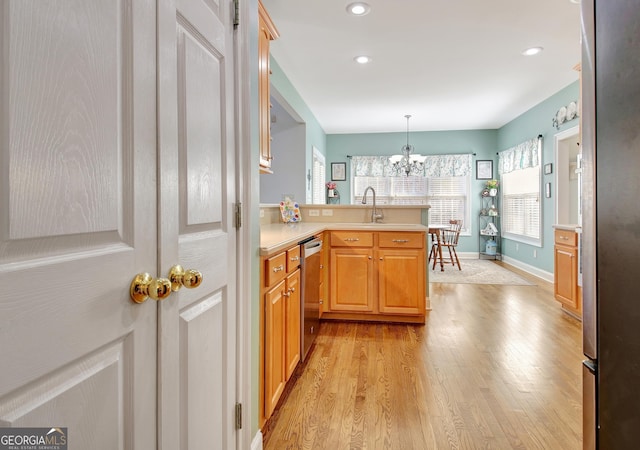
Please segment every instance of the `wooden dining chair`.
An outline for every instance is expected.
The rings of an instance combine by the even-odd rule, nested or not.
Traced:
[[[454,219],[449,221],[450,227],[441,230],[440,234],[439,245],[440,246],[439,251],[442,252],[443,248],[447,248],[450,260],[445,263],[449,263],[453,266],[457,265],[460,271],[461,269],[461,265],[456,250],[458,243],[459,237],[462,227],[462,220]]]

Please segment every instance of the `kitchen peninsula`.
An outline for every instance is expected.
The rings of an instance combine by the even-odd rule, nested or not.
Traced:
[[[314,314],[323,320],[345,320],[425,323],[426,310],[430,309],[428,294],[428,273],[426,261],[428,206],[385,206],[379,209],[384,216],[382,222],[371,222],[371,207],[364,205],[304,205],[300,207],[301,221],[294,223],[282,223],[279,205],[263,205],[260,212],[261,218],[260,248],[261,264],[260,299],[260,427],[270,417],[297,365],[303,358],[300,342],[304,335],[300,331],[305,312],[305,305],[300,292],[305,289],[301,284],[301,252],[299,243],[311,238],[322,241],[317,283],[313,289],[319,289],[319,303]]]

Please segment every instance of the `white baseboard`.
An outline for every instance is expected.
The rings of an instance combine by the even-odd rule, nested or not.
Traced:
[[[554,274],[540,269],[536,267],[527,264],[520,261],[503,255],[501,260],[506,263],[524,271],[545,281],[552,283],[554,282]]]
[[[261,431],[262,430],[258,430],[251,444],[251,450],[263,450],[263,437]]]

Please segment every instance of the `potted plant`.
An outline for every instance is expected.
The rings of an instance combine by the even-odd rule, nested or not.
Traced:
[[[492,196],[496,196],[499,183],[499,181],[494,179],[486,181],[486,187],[489,191],[489,195]]]
[[[335,195],[336,183],[334,182],[328,182],[327,181],[326,186],[328,190],[328,197],[334,197]]]

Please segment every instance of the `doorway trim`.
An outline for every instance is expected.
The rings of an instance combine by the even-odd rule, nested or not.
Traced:
[[[561,223],[561,209],[565,211],[568,206],[567,202],[561,201],[559,193],[568,191],[568,183],[559,175],[563,173],[568,173],[569,167],[568,157],[566,153],[567,149],[563,148],[562,143],[579,135],[580,131],[580,126],[576,125],[554,135],[554,156],[553,179],[555,187],[554,206],[554,223]]]

